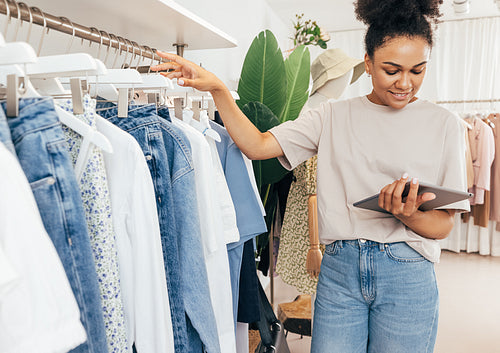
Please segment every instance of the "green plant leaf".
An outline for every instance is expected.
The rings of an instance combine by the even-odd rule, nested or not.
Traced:
[[[308,48],[302,45],[296,48],[286,60],[285,62],[285,66],[287,78],[287,87],[286,102],[284,108],[279,117],[280,122],[291,120],[295,120],[298,116],[308,98],[308,92],[310,76],[310,53]]]
[[[262,185],[276,183],[284,177],[289,172],[283,168],[277,158],[273,158],[267,160],[257,161],[253,161],[253,166],[257,184],[260,189]],[[242,107],[243,112],[261,132],[264,132],[281,123],[271,110],[265,105],[259,102],[251,102]]]
[[[281,112],[285,104],[286,96],[286,72],[283,57],[277,41],[271,31],[267,30],[259,33],[252,43],[245,58],[238,86],[238,95],[241,97],[237,103],[241,110],[248,102],[260,102],[266,105],[277,117]]]

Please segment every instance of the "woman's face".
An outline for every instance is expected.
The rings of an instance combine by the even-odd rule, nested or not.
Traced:
[[[414,100],[416,94],[420,88],[426,71],[426,66],[429,59],[430,51],[430,47],[424,38],[416,37],[410,38],[402,36],[388,40],[382,47],[377,48],[374,52],[372,60],[365,54],[365,66],[366,72],[372,76],[373,91],[367,96],[369,100],[377,104],[389,106],[396,109],[401,109]]]

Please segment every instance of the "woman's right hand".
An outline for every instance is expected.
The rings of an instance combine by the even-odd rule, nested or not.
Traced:
[[[198,90],[213,92],[220,90],[224,90],[225,86],[219,78],[212,73],[195,64],[192,62],[177,55],[158,51],[155,52],[161,57],[171,61],[150,67],[152,71],[168,71],[159,73],[170,79],[176,79],[179,86],[192,87]]]

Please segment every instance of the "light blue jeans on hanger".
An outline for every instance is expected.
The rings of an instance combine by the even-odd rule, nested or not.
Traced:
[[[22,168],[31,186],[44,226],[56,249],[64,268],[80,310],[80,317],[87,334],[87,342],[72,350],[71,353],[103,353],[108,352],[99,286],[80,192],[69,154],[66,139],[51,98],[28,98],[19,100],[19,116],[7,120],[14,147]],[[1,132],[0,137],[6,136],[6,132]],[[1,102],[2,108],[6,108],[5,102]]]
[[[437,332],[438,316],[438,293],[433,264],[427,260],[404,242],[384,244],[372,241],[357,239],[359,240],[337,241],[326,246],[324,257],[322,262],[316,297],[311,353],[420,353],[433,352]]]

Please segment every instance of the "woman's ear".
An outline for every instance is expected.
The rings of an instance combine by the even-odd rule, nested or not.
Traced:
[[[368,76],[370,76],[372,74],[373,64],[370,58],[367,53],[365,53],[364,58],[365,70]]]

